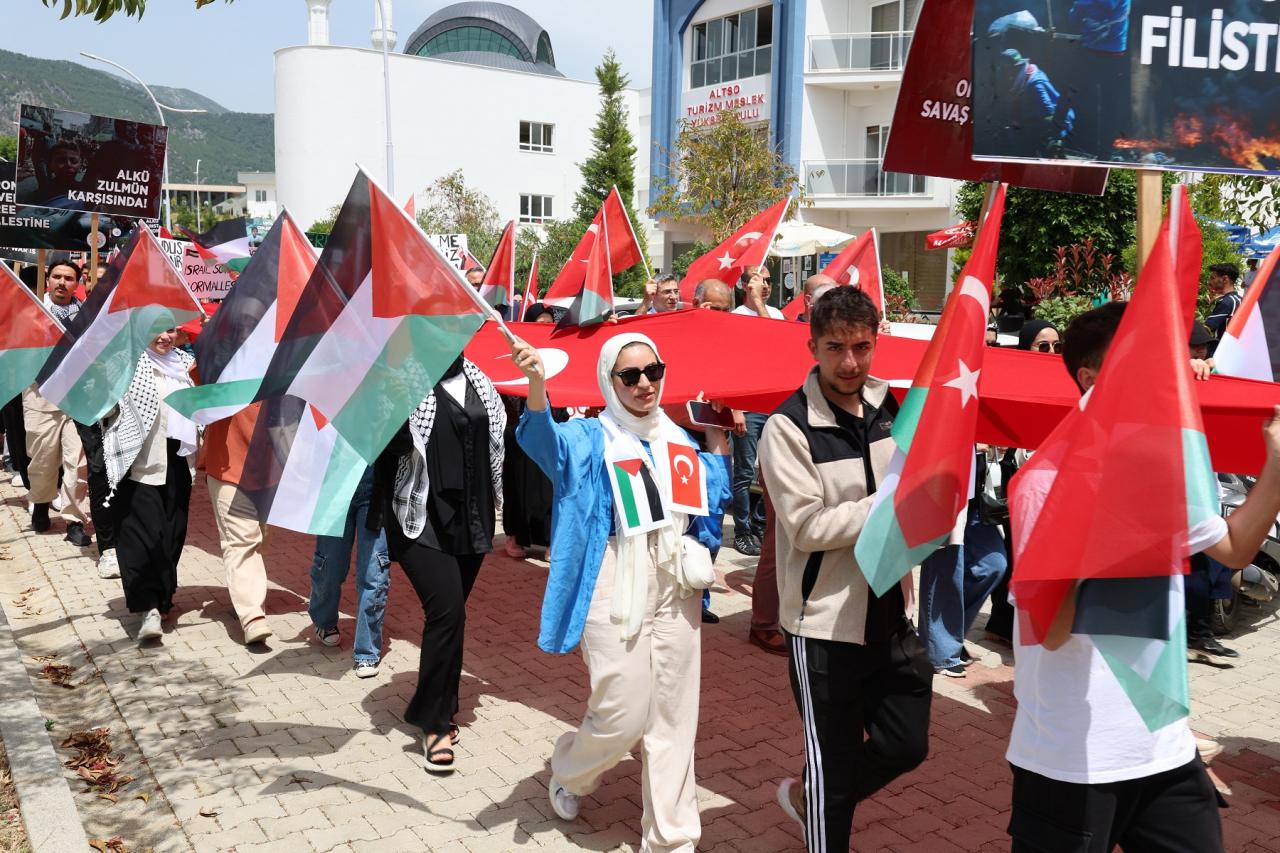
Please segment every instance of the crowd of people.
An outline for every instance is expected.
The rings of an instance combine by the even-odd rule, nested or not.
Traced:
[[[725,429],[695,425],[662,401],[668,365],[640,322],[604,342],[596,366],[602,409],[557,409],[548,397],[540,352],[517,337],[510,342],[513,361],[528,379],[527,398],[504,397],[477,366],[460,355],[360,479],[341,535],[316,538],[308,612],[318,644],[339,646],[338,602],[354,558],[357,605],[352,651],[354,676],[377,677],[393,561],[422,603],[423,627],[417,683],[403,719],[421,729],[425,770],[445,775],[460,766],[458,713],[468,599],[502,522],[505,555],[518,560],[539,549],[549,563],[537,644],[552,655],[582,651],[591,684],[582,723],[558,741],[551,756],[550,803],[558,817],[571,822],[603,776],[639,745],[642,764],[642,850],[691,851],[701,838],[694,757],[699,715],[701,625],[717,621],[706,604],[728,509],[734,549],[757,560],[748,642],[785,658],[805,743],[805,773],[778,786],[780,808],[803,826],[810,851],[848,850],[857,805],[927,759],[933,676],[963,677],[973,658],[964,641],[989,599],[988,636],[1016,649],[1015,692],[1019,701],[1008,753],[1014,776],[1011,833],[1014,851],[1222,850],[1217,793],[1201,758],[1212,742],[1197,741],[1184,716],[1152,732],[1143,723],[1086,634],[1072,634],[1068,611],[1041,645],[1021,644],[1009,587],[1012,541],[1036,514],[1048,482],[1011,506],[1003,486],[1027,454],[1014,448],[975,447],[975,493],[950,543],[923,561],[917,590],[910,573],[880,597],[872,593],[853,556],[877,488],[888,476],[897,399],[870,368],[886,321],[866,293],[817,274],[802,285],[813,367],[802,385],[773,413],[733,412]],[[239,486],[261,402],[202,430],[163,402],[167,394],[200,380],[185,331],[159,333],[141,355],[129,390],[98,425],[77,425],[31,387],[3,409],[7,461],[27,491],[32,532],[47,533],[59,511],[68,542],[97,549],[99,577],[119,580],[140,642],[160,641],[173,606],[197,468],[204,469],[232,602],[248,645],[270,638],[264,546],[269,529],[247,509]],[[1265,427],[1268,461],[1244,505],[1190,531],[1196,558],[1186,589],[1189,648],[1213,656],[1234,657],[1212,634],[1206,614],[1224,579],[1251,559],[1280,509],[1280,414]],[[1060,361],[1084,394],[1094,384],[1125,306],[1111,302],[1074,319],[1066,330],[1024,316],[1016,346]],[[672,275],[649,281],[639,313],[695,308],[748,314],[777,323],[767,268],[749,269],[738,289],[714,279],[699,283],[687,307]],[[1217,305],[1187,345],[1199,378],[1230,310],[1238,269],[1215,268]],[[75,318],[84,277],[76,264],[61,260],[47,269],[45,303],[59,323]],[[521,311],[528,322],[556,322],[564,309],[536,303]],[[987,344],[1000,345],[995,324]]]

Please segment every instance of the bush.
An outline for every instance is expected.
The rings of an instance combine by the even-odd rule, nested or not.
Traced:
[[[909,322],[913,317],[912,311],[916,306],[917,298],[914,290],[903,276],[897,271],[888,267],[882,267],[882,279],[884,287],[885,301],[885,318],[897,322]]]
[[[1093,305],[1091,298],[1081,295],[1058,295],[1043,300],[1035,307],[1035,314],[1036,318],[1052,324],[1061,332],[1065,330],[1070,321],[1079,315],[1091,309]]]

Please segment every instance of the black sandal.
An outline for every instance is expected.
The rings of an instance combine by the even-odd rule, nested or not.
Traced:
[[[442,773],[451,773],[454,769],[455,756],[452,748],[438,746],[448,735],[434,735],[426,734],[423,738],[423,745],[425,764],[426,769],[431,772]]]
[[[449,729],[449,734],[451,738],[453,745],[457,746],[460,741],[460,729],[457,723],[451,721]]]

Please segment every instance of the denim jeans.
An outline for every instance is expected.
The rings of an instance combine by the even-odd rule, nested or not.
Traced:
[[[762,531],[764,526],[764,512],[762,499],[752,495],[750,489],[755,477],[757,458],[757,446],[768,415],[758,413],[745,412],[746,432],[743,436],[732,435],[733,464],[732,471],[732,508],[735,536]]]
[[[318,629],[337,627],[341,591],[350,567],[353,541],[356,547],[356,577],[357,599],[356,630],[353,645],[353,659],[357,662],[377,663],[381,656],[383,622],[389,590],[390,566],[385,531],[379,530],[376,534],[366,528],[365,523],[372,494],[373,481],[372,468],[368,468],[359,484],[349,510],[343,536],[318,536],[311,570],[311,592],[308,611],[312,622]]]
[[[1007,571],[1007,557],[999,528],[980,524],[976,515],[971,513],[965,529],[963,545],[948,545],[934,552],[921,564],[920,585],[919,628],[930,660],[937,669],[959,665],[963,640],[976,618],[982,605]]]

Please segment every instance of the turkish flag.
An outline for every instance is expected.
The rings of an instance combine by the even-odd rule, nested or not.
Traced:
[[[716,279],[733,288],[746,269],[763,264],[769,248],[792,199],[786,197],[755,216],[714,249],[692,263],[680,285],[682,302],[692,303],[697,284],[708,279]]]
[[[830,277],[841,285],[852,285],[867,293],[883,318],[885,310],[882,278],[876,230],[872,228],[849,243],[823,270],[822,274]],[[787,319],[797,320],[804,309],[804,291],[802,286],[800,291],[782,310]]]
[[[701,463],[696,450],[690,446],[668,443],[669,470],[673,508],[696,514],[705,514],[707,510],[706,492]]]
[[[581,288],[586,275],[587,265],[593,247],[602,229],[608,234],[609,265],[614,275],[624,271],[642,260],[641,250],[620,195],[615,185],[611,190],[569,258],[544,296],[544,303],[560,303],[574,299]]]
[[[925,250],[933,250],[964,247],[972,244],[976,231],[976,224],[972,221],[966,221],[929,234],[925,238]]]

